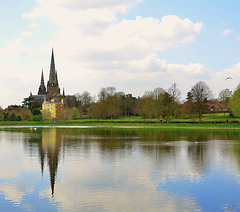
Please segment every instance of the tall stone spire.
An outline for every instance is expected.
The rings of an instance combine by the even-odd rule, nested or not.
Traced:
[[[38,92],[38,95],[46,95],[47,94],[45,84],[44,86],[44,82],[43,69],[42,71],[41,80]]]
[[[60,93],[60,89],[58,84],[57,73],[55,69],[54,52],[52,48],[52,54],[51,58],[50,71],[49,80],[47,84],[47,99],[50,99],[59,95]]]
[[[51,58],[50,71],[49,79],[48,83],[55,85],[58,85],[57,78],[57,76],[55,68],[54,53],[52,48],[52,54]]]
[[[51,66],[50,66],[52,70],[53,68],[55,71],[55,65],[54,56],[54,52],[52,47],[52,51],[51,62]]]

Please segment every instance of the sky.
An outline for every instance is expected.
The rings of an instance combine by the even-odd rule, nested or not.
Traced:
[[[239,83],[240,75],[240,17],[239,12],[240,4],[239,0],[198,0],[194,1],[185,0],[82,0],[1,0],[0,5],[0,91],[0,104],[3,108],[13,104],[21,105],[24,98],[29,96],[30,92],[37,94],[43,69],[46,84],[49,78],[50,62],[52,48],[54,49],[55,61],[60,88],[65,90],[65,94],[70,95],[87,91],[92,95],[96,95],[102,87],[115,86],[119,92],[130,93],[137,97],[143,95],[145,91],[151,91],[158,87],[167,89],[175,82],[180,91],[182,100],[186,99],[186,93],[199,81],[206,81],[216,98],[221,90],[227,88],[234,90]],[[232,80],[224,80],[228,77],[232,77]]]

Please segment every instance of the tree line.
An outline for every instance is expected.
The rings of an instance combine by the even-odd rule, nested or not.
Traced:
[[[79,102],[80,108],[65,108],[58,116],[58,120],[64,120],[77,119],[81,117],[85,117],[96,118],[97,122],[100,119],[112,119],[120,117],[140,116],[144,119],[151,118],[156,118],[159,122],[163,120],[169,121],[174,118],[190,118],[196,116],[201,120],[204,113],[208,112],[208,103],[220,103],[227,106],[232,116],[240,117],[240,84],[234,92],[233,92],[227,88],[220,91],[217,99],[214,99],[210,88],[205,82],[200,81],[193,85],[190,89],[185,100],[181,102],[181,93],[176,83],[172,84],[167,90],[160,87],[156,88],[152,91],[146,91],[142,97],[135,98],[130,94],[126,94],[122,92],[118,92],[115,87],[109,87],[101,88],[97,96],[97,102],[95,96],[91,96],[89,92],[85,91],[82,93],[76,93],[76,100]],[[41,105],[32,104],[30,98],[24,98],[22,107],[9,113],[7,113],[0,108],[0,120],[11,120],[15,121],[26,120],[36,121],[45,120],[51,120],[51,114],[47,111],[41,111]]]
[[[187,94],[185,101],[180,101],[181,93],[176,84],[176,82],[167,89],[159,88],[161,87],[156,88],[152,91],[145,91],[144,96],[136,98],[129,94],[126,95],[122,92],[117,92],[115,87],[111,87],[101,88],[98,94],[98,102],[88,102],[86,111],[89,117],[97,118],[97,120],[101,118],[103,119],[110,118],[111,120],[120,116],[140,116],[144,119],[149,118],[157,118],[159,122],[164,119],[164,120],[168,121],[174,118],[190,118],[197,115],[200,122],[204,113],[208,112],[208,103],[219,103],[228,107],[232,115],[240,116],[240,110],[238,115],[236,112],[239,104],[236,103],[236,97],[240,96],[240,89],[239,86],[232,96],[232,92],[227,88],[220,91],[217,99],[214,99],[212,92],[208,85],[204,81],[199,81],[193,86]],[[239,90],[239,94],[235,93]]]

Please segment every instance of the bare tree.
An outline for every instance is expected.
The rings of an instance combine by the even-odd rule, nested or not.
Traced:
[[[229,100],[232,95],[232,91],[229,89],[228,88],[221,90],[219,93],[219,98],[218,96],[219,101],[223,103],[228,104]]]
[[[153,98],[154,96],[154,92],[152,91],[145,91],[143,97],[149,97]]]
[[[46,109],[45,109],[43,110],[42,111],[42,120],[45,120],[43,121],[48,120],[52,120],[53,118],[51,114],[51,112]]]
[[[165,93],[167,92],[162,88],[158,87],[159,88],[155,88],[153,92],[154,98],[156,100],[157,100]]]
[[[77,93],[76,95],[77,101],[81,102],[82,110],[83,113],[86,113],[87,112],[87,108],[91,105],[92,105],[94,101],[92,96],[91,96],[89,92],[85,91],[81,94]]]
[[[201,119],[204,112],[206,108],[205,105],[208,100],[212,97],[212,93],[210,89],[206,83],[202,81],[199,81],[193,86],[190,92],[191,92],[192,100],[196,107],[197,112],[199,117],[199,121],[201,122]]]
[[[98,97],[99,101],[100,101],[106,98],[106,97],[113,96],[114,96],[116,92],[116,88],[114,87],[108,87],[104,88],[105,87],[101,88],[98,94]]]
[[[106,88],[102,87],[99,92],[98,95],[98,97],[99,101],[100,101],[107,97],[107,93]]]
[[[177,88],[177,84],[175,83],[172,85],[171,86],[168,90],[169,95],[171,96],[174,102],[179,102],[180,100],[181,93],[179,89]]]
[[[116,88],[114,87],[106,87],[107,96],[114,96],[116,92]]]

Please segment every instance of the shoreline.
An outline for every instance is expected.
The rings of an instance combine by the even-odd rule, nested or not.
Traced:
[[[7,123],[6,125],[2,124],[0,124],[0,128],[2,129],[7,128],[127,128],[131,129],[136,128],[136,129],[140,128],[141,129],[146,128],[151,129],[203,129],[220,130],[218,129],[225,130],[240,130],[240,124],[234,124],[228,123],[230,124],[224,124],[220,123],[220,124],[198,123],[194,124],[186,123],[178,123],[180,124],[172,123],[157,124],[153,123],[141,123],[143,124],[137,123],[108,123],[98,124],[94,122],[85,124],[83,122],[82,124],[78,123],[75,124],[71,123],[62,123],[58,124],[58,123],[54,124],[44,123],[36,123],[30,122],[32,123],[24,123],[20,124],[12,123],[13,124]]]

